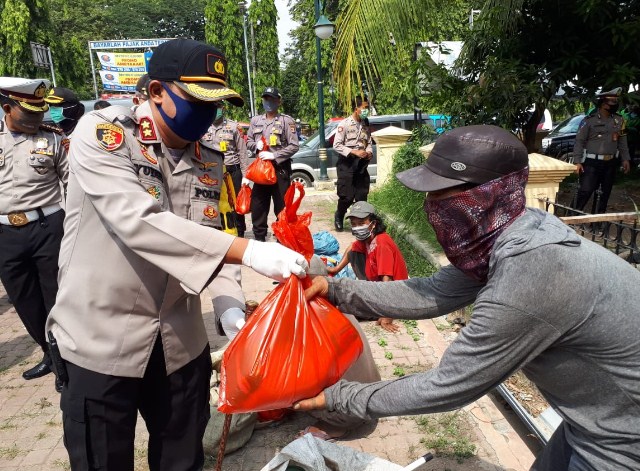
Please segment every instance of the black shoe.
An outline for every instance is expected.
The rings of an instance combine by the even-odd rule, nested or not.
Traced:
[[[49,365],[41,361],[39,364],[32,368],[22,373],[22,375],[25,380],[29,380],[38,378],[46,375],[52,372],[52,371]]]
[[[55,388],[56,392],[61,393],[62,391],[63,385],[62,381],[58,378],[56,376],[55,383]]]
[[[343,223],[344,215],[339,214],[337,211],[334,214],[334,224],[336,231],[341,232],[343,231]]]
[[[243,231],[238,231],[238,237],[243,238],[244,238],[245,232]]]

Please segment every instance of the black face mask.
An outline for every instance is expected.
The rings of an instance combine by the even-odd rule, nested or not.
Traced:
[[[607,104],[608,108],[608,111],[613,114],[617,112],[619,108],[619,104],[617,103],[615,104]]]

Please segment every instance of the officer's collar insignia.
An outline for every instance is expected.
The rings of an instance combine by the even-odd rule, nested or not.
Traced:
[[[161,192],[159,187],[157,186],[148,187],[146,191],[157,200],[159,200],[161,195]]]
[[[216,210],[213,206],[206,206],[203,211],[204,216],[208,218],[209,219],[214,219],[218,216],[218,212]]]
[[[203,176],[199,177],[198,178],[199,181],[205,185],[210,186],[214,186],[218,184],[219,183],[217,179],[212,179],[209,175],[205,173]]]
[[[200,144],[199,142],[195,142],[195,146],[194,150],[195,156],[198,161],[201,161],[201,153]]]
[[[219,162],[203,162],[192,159],[192,162],[196,164],[201,170],[208,170],[209,168],[213,168],[217,166]]]
[[[96,125],[96,139],[102,148],[110,152],[119,148],[124,143],[124,132],[122,128],[110,123],[100,123]]]
[[[142,145],[139,147],[141,148],[141,152],[143,155],[151,164],[156,165],[158,162],[148,151],[146,146]]]
[[[158,140],[153,122],[151,118],[145,116],[139,119],[139,130],[140,140],[145,141],[156,141]]]

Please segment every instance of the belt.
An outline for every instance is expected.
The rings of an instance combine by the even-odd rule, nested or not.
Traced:
[[[37,210],[19,211],[9,213],[6,215],[0,215],[0,224],[16,226],[22,226],[39,219],[39,215]],[[41,208],[43,214],[46,216],[50,215],[62,209],[61,204],[57,203],[52,205],[46,206]]]
[[[615,154],[597,154],[587,153],[585,158],[597,160],[607,161],[611,160],[615,158]]]

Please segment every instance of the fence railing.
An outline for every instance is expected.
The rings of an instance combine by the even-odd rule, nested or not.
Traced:
[[[552,201],[547,198],[540,198],[545,204],[545,209],[554,214],[570,226],[580,235],[603,246],[633,264],[640,264],[640,253],[639,240],[640,228],[638,228],[638,218],[640,214],[635,212],[590,214],[579,211],[571,207]]]

